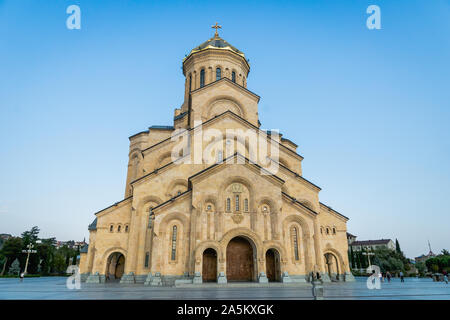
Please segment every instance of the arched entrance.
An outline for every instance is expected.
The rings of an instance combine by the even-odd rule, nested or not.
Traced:
[[[253,281],[255,273],[254,266],[254,252],[252,244],[244,237],[235,237],[229,242],[227,246],[226,257],[226,261],[227,281]]]
[[[280,279],[281,272],[280,265],[280,256],[277,250],[272,248],[266,251],[266,274],[269,281],[272,282],[279,281]]]
[[[125,259],[124,255],[118,252],[113,252],[108,258],[107,266],[106,271],[106,280],[120,280],[124,272],[125,260]]]
[[[203,253],[203,261],[202,272],[203,282],[215,282],[217,279],[217,254],[215,250],[211,248],[207,248]]]
[[[334,254],[330,253],[325,253],[324,255],[325,261],[325,265],[326,271],[329,275],[331,280],[334,281],[338,281],[339,279],[339,266],[337,258]]]

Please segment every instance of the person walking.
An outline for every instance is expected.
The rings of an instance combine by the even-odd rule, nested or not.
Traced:
[[[404,283],[404,275],[402,271],[400,271],[399,275],[402,283],[403,281]]]
[[[447,273],[445,273],[443,278],[446,284],[448,284],[448,277]]]
[[[24,277],[24,273],[22,273],[24,272],[20,273],[20,282],[23,282]]]
[[[389,271],[387,271],[386,276],[387,279],[390,284],[391,279],[391,275]]]

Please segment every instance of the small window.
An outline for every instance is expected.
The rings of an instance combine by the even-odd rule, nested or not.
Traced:
[[[249,208],[248,210],[248,201],[247,197],[244,201],[244,208],[245,212],[248,212]]]
[[[238,211],[240,210],[240,204],[239,195],[236,195],[235,198],[235,210]]]
[[[146,252],[145,259],[144,267],[147,268],[149,267],[149,252]]]
[[[221,70],[222,69],[218,68],[216,70],[216,81],[221,79]]]
[[[336,234],[336,229],[334,227],[332,230],[333,234]]]
[[[226,211],[229,212],[230,212],[231,208],[230,209],[231,205],[231,202],[230,198],[227,198],[226,203]]]
[[[125,227],[125,232],[127,233],[129,231],[129,227],[127,224]]]
[[[114,229],[113,225],[110,225],[110,230],[108,231],[113,232],[113,227]]]
[[[205,71],[203,68],[200,73],[200,87],[204,87],[205,83]]]
[[[233,70],[232,75],[232,82],[234,82],[235,84],[236,80],[236,74]]]
[[[121,232],[121,225],[119,225],[117,229],[118,232]]]
[[[177,226],[173,226],[172,237],[172,241],[171,256],[171,260],[176,260],[176,250],[177,232]]]
[[[192,75],[189,75],[189,92],[191,92],[192,86]]]
[[[211,211],[212,210],[212,206],[210,205],[207,206],[207,211]]]
[[[329,228],[326,229],[326,234],[328,235],[330,232]]]

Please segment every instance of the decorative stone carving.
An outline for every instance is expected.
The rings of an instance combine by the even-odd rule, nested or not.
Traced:
[[[237,224],[241,223],[243,219],[244,218],[242,214],[238,213],[234,214],[232,216],[233,221]]]
[[[243,191],[243,187],[242,184],[238,183],[235,183],[231,185],[231,192],[236,193],[241,193]]]

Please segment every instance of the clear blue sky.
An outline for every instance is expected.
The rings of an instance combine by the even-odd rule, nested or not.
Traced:
[[[299,145],[299,153],[304,156],[303,176],[322,187],[321,200],[350,218],[347,230],[361,239],[398,238],[405,253],[411,257],[426,253],[429,239],[435,252],[450,247],[450,210],[447,203],[450,192],[450,83],[449,79],[450,37],[450,5],[449,1],[237,1],[183,1],[167,3],[162,1],[34,1],[0,0],[0,233],[19,234],[35,225],[39,225],[43,237],[55,236],[60,240],[88,238],[87,226],[94,218],[93,213],[123,198],[128,156],[128,137],[153,125],[172,125],[173,109],[182,104],[184,79],[180,68],[182,59],[191,49],[214,35],[211,26],[217,21],[222,25],[221,36],[246,54],[252,64],[247,87],[261,96],[260,119],[264,129],[277,129]],[[71,3],[81,6],[81,30],[67,30],[66,25],[66,9]],[[381,30],[367,30],[366,25],[366,7],[375,3],[381,7]]]

